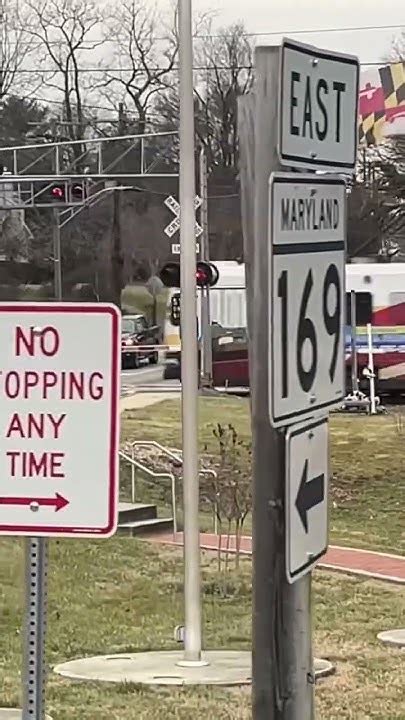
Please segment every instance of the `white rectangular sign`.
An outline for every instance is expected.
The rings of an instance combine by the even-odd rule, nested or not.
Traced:
[[[0,535],[107,537],[115,532],[117,524],[120,355],[120,316],[115,306],[105,304],[77,303],[0,303],[0,332],[2,340],[0,371]]]
[[[346,186],[344,180],[334,177],[277,173],[271,175],[269,185],[269,324],[269,373],[270,419],[273,427],[282,427],[329,410],[340,403],[345,395],[344,345],[345,297]]]
[[[180,244],[172,244],[171,248],[172,254],[176,254],[179,255],[180,253]],[[197,254],[200,252],[200,248],[199,243],[196,243],[196,252]]]
[[[289,428],[286,434],[286,495],[285,499],[286,519],[286,574],[289,582],[293,583],[309,571],[327,550],[328,544],[328,509],[329,463],[328,418],[324,418]]]
[[[291,167],[315,168],[332,170],[353,171],[356,161],[358,138],[358,107],[360,66],[358,58],[320,49],[291,40],[285,39],[282,45],[282,53],[280,95],[280,124],[279,155],[281,164]]]

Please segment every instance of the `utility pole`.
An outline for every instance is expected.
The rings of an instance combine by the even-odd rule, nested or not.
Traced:
[[[359,388],[358,377],[358,368],[357,345],[357,328],[356,305],[356,292],[351,290],[350,295],[351,323],[351,367],[352,389],[352,393],[358,392]]]
[[[48,562],[48,539],[41,537],[30,537],[25,540],[26,597],[24,632],[22,686],[22,720],[45,720],[45,692],[46,674],[45,651],[47,620]],[[61,250],[59,219],[59,209],[53,208],[53,251],[54,273],[54,292],[56,301],[62,301],[63,296],[62,283]]]
[[[201,325],[202,347],[202,385],[210,387],[212,384],[212,341],[211,332],[209,286],[201,287]],[[209,243],[208,220],[208,184],[207,161],[204,145],[200,151],[199,165],[201,209],[200,214],[200,222],[203,231],[200,240],[200,256],[203,261],[209,261]]]
[[[53,247],[54,269],[54,285],[55,299],[59,301],[63,300],[62,279],[62,269],[61,246],[61,234],[59,212],[58,208],[54,208],[53,213]]]
[[[197,335],[195,211],[195,168],[193,80],[192,11],[191,0],[178,0],[179,53],[180,144],[180,163],[179,196],[181,212],[180,217],[180,271],[181,293],[181,344],[182,414],[182,433],[184,505],[184,569],[185,625],[184,659],[180,664],[195,666],[206,664],[201,660],[202,638],[200,547],[199,528],[198,424],[198,346]]]
[[[245,173],[250,166],[250,176],[243,178],[243,187],[252,195],[244,205],[253,213],[247,220],[249,227],[248,236],[253,237],[253,249],[246,246],[251,261],[252,279],[247,286],[247,300],[250,307],[251,329],[251,350],[249,354],[251,386],[253,451],[253,559],[252,716],[254,720],[314,720],[313,670],[310,603],[311,581],[310,573],[290,586],[286,579],[284,507],[285,459],[285,434],[271,426],[269,418],[269,295],[270,285],[268,255],[268,219],[269,175],[280,168],[277,151],[279,118],[278,104],[281,51],[279,47],[260,47],[255,51],[255,83],[254,98],[246,98],[250,104],[250,115],[254,114],[254,123],[245,116],[247,127],[240,127],[242,154],[245,158]]]

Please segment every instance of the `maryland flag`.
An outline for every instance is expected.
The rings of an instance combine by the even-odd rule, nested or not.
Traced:
[[[401,62],[378,68],[379,82],[373,83],[369,82],[360,90],[359,103],[359,141],[368,145],[380,143],[389,132],[389,126],[393,124],[395,120],[401,117],[405,119],[405,63]]]

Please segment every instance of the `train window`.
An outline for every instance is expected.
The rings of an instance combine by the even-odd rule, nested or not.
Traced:
[[[363,292],[356,292],[356,322],[357,326],[363,326],[372,321],[372,297],[371,293]],[[349,291],[346,295],[346,321],[349,326],[351,323],[351,296]]]

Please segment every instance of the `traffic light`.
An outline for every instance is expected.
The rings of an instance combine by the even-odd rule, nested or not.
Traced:
[[[171,310],[170,314],[171,324],[176,327],[181,325],[180,324],[181,313],[180,308],[180,295],[181,294],[177,293],[172,296],[171,301]]]
[[[219,272],[216,266],[212,263],[204,261],[198,261],[196,267],[196,283],[198,287],[212,287],[218,282],[219,276]],[[159,276],[164,286],[180,288],[180,263],[172,261],[165,264],[160,271]]]
[[[197,262],[196,277],[196,282],[198,287],[211,287],[215,285],[218,281],[219,277],[219,272],[216,266],[212,263],[204,261]]]
[[[80,180],[74,181],[70,179],[53,183],[48,183],[40,182],[35,185],[34,202],[36,205],[45,207],[55,205],[64,206],[79,205],[83,204],[87,196],[87,180]]]
[[[66,189],[64,184],[60,184],[56,185],[52,185],[50,189],[50,195],[53,201],[57,202],[62,203],[66,202]]]
[[[165,287],[171,287],[180,288],[180,263],[176,262],[167,262],[162,268],[159,274],[160,279]]]
[[[72,200],[76,200],[80,201],[84,199],[86,195],[85,189],[83,183],[73,183],[70,187],[70,191]]]

